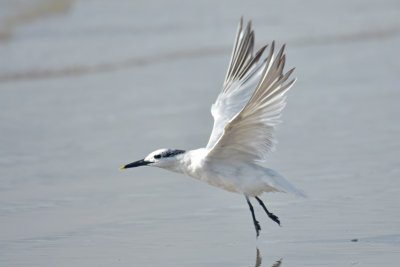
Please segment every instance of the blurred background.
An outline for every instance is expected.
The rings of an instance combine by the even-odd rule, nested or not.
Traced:
[[[324,1],[313,0],[259,1],[21,0],[0,0],[0,266],[271,266],[280,260],[281,266],[397,266],[400,256],[400,161],[400,114],[398,78],[400,70],[400,2],[396,0]],[[207,143],[213,122],[209,110],[221,88],[240,16],[253,21],[257,48],[275,39],[279,46],[286,42],[287,67],[295,66],[298,80],[290,93],[277,135],[279,142],[277,149],[265,164],[281,173],[309,195],[307,199],[298,199],[287,194],[270,194],[262,196],[270,210],[281,218],[282,227],[278,227],[256,206],[256,214],[262,226],[261,236],[256,240],[250,214],[244,198],[181,175],[153,168],[118,171],[121,165],[140,159],[157,148],[195,149]]]

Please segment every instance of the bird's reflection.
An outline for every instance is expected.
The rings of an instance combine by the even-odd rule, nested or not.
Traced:
[[[259,249],[257,247],[256,254],[256,260],[255,267],[261,267],[262,261],[262,257],[261,257]],[[270,267],[277,267],[281,266],[282,262],[282,259],[281,259],[277,261]]]
[[[282,260],[283,259],[281,259],[277,261],[270,267],[277,267],[281,266]]]
[[[261,258],[259,249],[257,247],[256,256],[256,260],[255,267],[260,267],[262,262],[262,258]]]

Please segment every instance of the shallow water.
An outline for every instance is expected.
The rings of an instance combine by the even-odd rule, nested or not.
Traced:
[[[1,1],[0,23],[7,34],[0,44],[0,266],[9,266],[347,266],[397,266],[400,256],[399,175],[400,133],[397,77],[400,67],[397,50],[400,44],[400,4],[396,1],[369,1],[365,2],[315,1],[254,2],[245,6],[241,2],[117,1],[52,1],[53,5],[64,4],[63,8],[44,8],[49,1],[37,1]],[[211,187],[184,176],[152,168],[118,171],[121,165],[141,158],[149,152],[161,147],[192,149],[206,144],[212,125],[209,109],[220,89],[238,20],[241,15],[253,19],[258,46],[275,39],[279,44],[287,43],[287,66],[296,66],[297,82],[290,93],[278,134],[279,144],[266,165],[279,171],[309,195],[302,200],[285,194],[269,194],[262,197],[271,211],[278,215],[282,223],[280,228],[254,205],[263,230],[257,241],[244,197]]]

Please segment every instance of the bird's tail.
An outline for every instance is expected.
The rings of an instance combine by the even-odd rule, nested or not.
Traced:
[[[274,170],[268,168],[264,168],[268,175],[268,178],[272,180],[266,182],[270,185],[271,185],[277,189],[278,189],[278,191],[291,193],[298,197],[307,197],[307,195],[301,190],[297,188],[293,185],[285,178],[277,172]]]

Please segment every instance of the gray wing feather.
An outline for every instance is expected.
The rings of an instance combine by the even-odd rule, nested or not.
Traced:
[[[266,59],[263,58],[263,53],[267,46],[261,47],[253,57],[254,43],[254,34],[251,28],[251,22],[247,23],[247,28],[243,29],[243,20],[241,19],[239,24],[229,65],[224,82],[222,90],[214,104],[212,105],[211,112],[214,118],[214,125],[207,148],[213,147],[217,141],[222,135],[226,124],[246,105],[255,89],[262,71],[266,63]]]
[[[250,22],[243,31],[241,19],[239,26],[229,67],[225,80],[223,89],[212,108],[212,112],[214,119],[214,127],[207,147],[209,151],[208,156],[216,157],[235,156],[245,161],[264,160],[269,151],[271,151],[275,143],[273,135],[276,126],[279,122],[279,118],[285,105],[286,98],[285,94],[296,80],[287,81],[294,70],[294,68],[284,74],[285,60],[284,50],[285,44],[274,58],[274,42],[272,42],[267,58],[262,56],[266,47],[261,48],[253,57],[254,34],[251,30]]]

